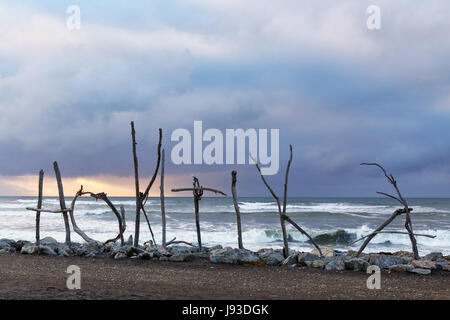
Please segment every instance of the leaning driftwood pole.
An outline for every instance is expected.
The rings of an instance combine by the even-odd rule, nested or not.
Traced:
[[[199,201],[201,200],[204,191],[209,191],[226,196],[226,194],[219,190],[214,189],[212,188],[208,188],[201,186],[200,185],[198,179],[195,177],[193,177],[193,188],[187,188],[173,189],[170,191],[175,192],[191,191],[193,192],[194,200],[194,205],[196,221],[196,225],[198,244],[199,251],[203,250],[202,249],[201,236],[200,226],[199,211]]]
[[[284,257],[287,258],[289,254],[289,250],[287,234],[285,226],[283,213],[281,208],[280,201],[278,197],[269,185],[266,180],[263,174],[262,173],[258,163],[256,159],[252,157],[251,153],[250,156],[254,162],[262,180],[265,185],[273,197],[276,201],[280,217],[280,221],[282,232],[283,241],[284,245],[283,250]]]
[[[165,205],[164,184],[164,176],[165,156],[165,152],[163,148],[162,153],[161,171],[160,184],[160,195],[161,207],[162,227],[162,243],[163,247],[166,247],[166,226]]]
[[[71,243],[70,234],[70,227],[68,215],[66,209],[63,187],[60,170],[59,169],[58,164],[55,160],[54,165],[54,169],[57,182],[58,189],[59,195],[60,207],[63,215],[65,227],[66,235],[65,243],[68,245],[72,244]]]
[[[44,171],[41,169],[39,173],[38,195],[38,198],[37,209],[41,209],[42,208],[43,194],[43,185]],[[40,211],[36,211],[36,244],[39,248],[40,244]]]
[[[409,207],[407,201],[403,197],[399,189],[396,181],[392,174],[387,174],[386,170],[378,163],[361,163],[361,165],[365,165],[376,166],[381,169],[384,175],[392,186],[393,186],[398,196],[394,196],[383,192],[376,192],[379,194],[384,195],[392,199],[396,200],[403,205],[404,208],[396,210],[387,220],[376,229],[373,233],[368,236],[356,254],[356,256],[359,256],[370,241],[379,233],[398,216],[404,213],[406,217],[405,222],[405,227],[408,232],[412,246],[413,253],[414,255],[414,259],[420,259],[418,251],[417,244],[413,231],[412,224],[409,213],[413,210]]]
[[[142,202],[141,201],[141,197],[139,189],[139,182],[138,161],[136,151],[136,141],[135,134],[134,121],[132,121],[131,124],[132,146],[133,157],[134,165],[135,185],[136,199],[136,211],[135,230],[134,247],[138,247],[139,243],[140,223],[140,214]]]
[[[233,170],[231,174],[232,178],[231,190],[235,209],[236,213],[237,221],[238,243],[239,249],[243,249],[242,235],[241,226],[240,210],[239,207],[237,200],[236,189],[236,183],[237,179],[236,178],[237,172]]]
[[[287,221],[293,226],[300,232],[306,236],[316,248],[322,257],[322,252],[320,248],[311,236],[290,218],[286,213],[287,201],[288,179],[290,168],[292,161],[293,153],[292,149],[292,145],[290,145],[290,157],[287,166],[286,170],[284,188],[283,209],[281,209],[280,201],[278,197],[273,190],[269,185],[263,175],[256,159],[254,159],[250,153],[250,156],[255,163],[257,169],[261,177],[263,182],[277,202],[278,210],[280,217],[280,223],[282,231],[284,246],[283,251],[285,259],[288,257],[289,253],[288,241],[286,228],[285,221]]]

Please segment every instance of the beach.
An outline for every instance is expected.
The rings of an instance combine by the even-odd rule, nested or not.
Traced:
[[[381,271],[381,289],[367,289],[366,282],[369,275],[362,272],[348,271],[327,271],[304,267],[272,266],[258,266],[214,264],[207,261],[173,262],[131,259],[116,260],[103,258],[41,256],[0,253],[0,299],[182,299],[371,299],[450,299],[450,273],[437,270],[427,276],[405,273],[390,273]],[[81,271],[81,290],[67,290],[66,282],[69,275],[66,271],[69,265],[78,265]]]

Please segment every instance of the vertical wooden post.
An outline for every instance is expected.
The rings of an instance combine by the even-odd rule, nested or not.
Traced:
[[[197,196],[194,190],[194,203],[195,211],[196,227],[197,233],[198,245],[199,251],[202,251],[201,232],[200,230],[199,211],[199,203],[200,197]]]
[[[165,158],[165,151],[163,148],[162,153],[161,171],[160,186],[160,196],[161,206],[162,226],[162,244],[165,249],[166,246],[166,224],[165,207],[164,186],[164,178]]]
[[[54,165],[54,169],[58,187],[60,206],[63,215],[65,227],[66,235],[65,243],[69,245],[71,244],[70,233],[70,228],[68,214],[67,214],[65,201],[63,187],[60,170],[59,169],[58,164],[55,160]]]
[[[39,173],[38,195],[38,198],[37,209],[41,209],[42,208],[43,194],[43,185],[44,171],[41,169]],[[36,211],[36,244],[39,248],[40,244],[40,211]]]
[[[136,141],[135,134],[134,121],[132,121],[131,124],[132,144],[132,148],[134,164],[135,183],[136,199],[136,211],[135,230],[134,247],[138,247],[139,243],[140,225],[140,213],[142,204],[141,199],[139,188],[138,164],[138,161],[136,151]]]
[[[236,178],[237,172],[233,170],[231,174],[232,176],[232,181],[231,190],[233,198],[234,205],[236,213],[237,219],[238,242],[239,249],[243,249],[242,236],[241,226],[240,211],[237,200],[236,189],[236,183],[237,179]]]

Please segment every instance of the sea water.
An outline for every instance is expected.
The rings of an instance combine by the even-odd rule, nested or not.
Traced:
[[[323,246],[342,250],[357,249],[361,242],[352,245],[351,242],[369,233],[391,215],[399,206],[389,199],[377,198],[288,198],[287,212],[292,219],[301,226]],[[272,198],[242,197],[239,200],[241,215],[244,247],[255,250],[263,247],[282,248],[282,237],[276,203]],[[415,233],[433,235],[437,238],[417,237],[419,250],[422,255],[436,250],[450,255],[450,199],[422,199],[416,198],[407,200],[413,209],[411,216]],[[203,245],[209,246],[218,245],[237,247],[237,237],[236,216],[232,199],[226,198],[205,197],[200,202],[200,219]],[[24,208],[29,207],[36,207],[37,199],[33,197],[0,197],[0,238],[20,239],[34,241],[35,235],[35,213]],[[104,202],[89,198],[81,198],[76,203],[75,216],[78,226],[90,237],[100,241],[116,237],[118,228],[117,221],[114,215]],[[166,197],[165,202],[168,240],[175,238],[196,244],[196,234],[193,198],[189,197]],[[378,234],[366,248],[366,252],[385,251],[411,250],[409,237],[405,234]],[[64,222],[61,214],[49,213],[41,213],[41,237],[50,236],[62,242],[65,238]],[[161,241],[161,215],[159,198],[149,198],[145,205],[157,243]],[[134,233],[135,217],[135,198],[111,198],[113,204],[125,206],[127,224],[126,237]],[[307,238],[288,224],[289,239],[291,248],[309,251],[312,247]],[[405,232],[404,223],[405,218],[403,214],[384,230]],[[141,213],[141,243],[151,239],[145,219]],[[54,197],[45,197],[43,207],[50,209],[59,209],[59,200]],[[84,242],[76,233],[72,233],[72,241]],[[69,196],[66,200],[68,208],[71,200]]]

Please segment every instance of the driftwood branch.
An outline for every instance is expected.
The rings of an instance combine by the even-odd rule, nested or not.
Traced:
[[[58,189],[59,195],[60,206],[62,213],[64,221],[65,228],[66,234],[65,243],[70,246],[71,242],[70,233],[70,229],[69,220],[67,212],[65,212],[66,207],[63,188],[62,180],[60,170],[58,166],[58,163],[55,161],[53,165],[57,182]]]
[[[280,218],[280,221],[282,232],[284,246],[283,251],[285,259],[289,254],[289,250],[287,234],[285,226],[285,223],[284,214],[281,208],[280,201],[278,197],[268,183],[265,178],[261,171],[260,167],[257,161],[252,155],[251,152],[249,155],[255,164],[258,171],[263,182],[276,201]],[[289,164],[288,162],[288,166],[289,168]]]
[[[74,215],[75,205],[76,202],[79,197],[82,196],[83,190],[83,186],[81,186],[80,190],[76,193],[72,201],[71,206],[70,213],[69,211],[71,222],[72,222],[72,226],[75,232],[81,236],[86,242],[91,243],[95,243],[97,242],[93,239],[89,237],[77,226]]]
[[[152,177],[143,194],[141,198],[141,199],[143,202],[143,206],[144,206],[147,200],[149,193],[150,190],[155,180],[160,166],[161,158],[162,135],[162,130],[163,129],[159,128],[159,140],[157,148],[157,153],[158,155],[156,167]]]
[[[375,234],[375,235],[378,234],[382,233],[387,234],[404,234],[409,235],[409,232],[393,231],[379,231],[377,232],[373,232],[370,234],[360,238],[352,242],[351,245],[356,243],[362,240]],[[436,238],[436,236],[424,234],[417,234],[417,233],[413,235],[415,236],[419,236],[431,238]]]
[[[27,207],[26,210],[37,212],[52,213],[60,213],[69,212],[72,210],[65,208],[67,209],[61,210],[62,209],[54,210],[39,208],[35,208]]]
[[[123,238],[123,235],[126,230],[126,225],[125,210],[123,205],[120,206],[120,207],[122,223],[121,233],[114,238],[112,239],[107,240],[102,244],[106,245],[108,243],[112,242],[116,242],[119,238]],[[122,246],[125,244],[121,243]]]
[[[163,148],[162,153],[161,171],[160,184],[160,195],[161,209],[162,229],[162,246],[166,248],[166,226],[165,205],[165,201],[164,186],[165,156],[165,151]]]
[[[44,171],[41,169],[39,173],[38,193],[38,198],[37,209],[39,210],[42,208],[43,194],[43,187]],[[40,244],[40,215],[41,211],[37,211],[36,212],[36,245],[39,246]]]
[[[199,251],[203,250],[202,249],[201,234],[200,226],[199,211],[199,201],[201,200],[204,191],[208,191],[212,192],[226,196],[227,195],[223,192],[219,190],[211,188],[204,187],[199,185],[199,181],[194,175],[193,180],[193,187],[191,188],[183,188],[173,189],[170,191],[175,192],[193,191],[194,203],[194,207],[196,223],[196,227],[198,244]]]
[[[175,236],[173,239],[166,243],[166,247],[167,246],[174,244],[184,244],[194,247],[196,246],[192,244],[192,243],[180,240],[176,241],[175,242],[176,238]]]
[[[138,161],[136,149],[136,134],[134,125],[134,121],[132,121],[131,124],[132,146],[133,159],[134,165],[135,185],[136,209],[135,226],[135,230],[134,247],[138,247],[139,243],[140,225],[140,215],[142,203],[141,199],[141,195],[139,189],[139,178]]]
[[[233,199],[234,206],[236,214],[237,220],[238,243],[238,248],[243,249],[242,235],[241,224],[240,211],[237,199],[236,188],[237,177],[236,179],[237,172],[233,170],[231,173],[232,178],[231,191]]]
[[[398,187],[397,182],[392,174],[388,174],[384,168],[384,167],[377,163],[360,163],[363,165],[376,166],[381,169],[384,175],[389,182],[394,188],[397,194],[397,197],[388,194],[383,192],[377,192],[390,198],[394,199],[399,202],[404,206],[403,210],[397,210],[381,225],[371,234],[368,236],[357,253],[356,256],[360,255],[364,249],[374,236],[395,219],[399,214],[405,213],[405,228],[408,232],[409,237],[412,245],[412,249],[415,259],[419,259],[419,255],[417,246],[417,242],[414,235],[411,218],[409,213],[413,210],[408,206],[407,201],[402,195]]]

